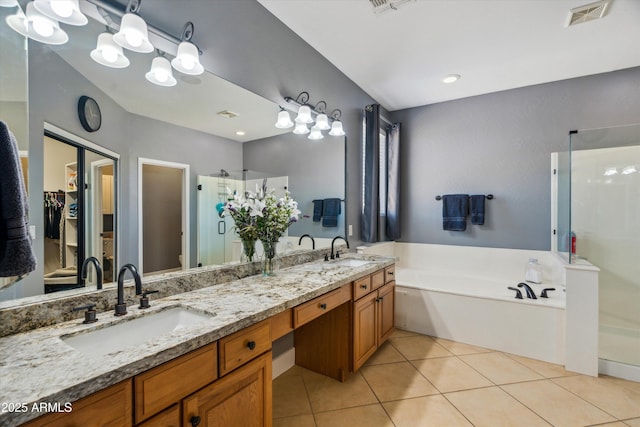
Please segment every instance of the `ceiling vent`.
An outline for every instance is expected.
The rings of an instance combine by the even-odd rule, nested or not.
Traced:
[[[416,1],[414,0],[369,0],[375,14],[378,14],[392,10],[396,10],[402,5],[411,1]]]
[[[583,23],[602,18],[605,15],[611,0],[602,0],[597,2],[571,9],[565,25],[567,27]]]
[[[219,112],[216,114],[222,117],[230,119],[238,116],[238,114],[228,110],[224,110]]]

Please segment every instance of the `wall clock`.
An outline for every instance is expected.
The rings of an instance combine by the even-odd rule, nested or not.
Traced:
[[[78,102],[78,114],[81,124],[86,131],[91,132],[97,131],[101,125],[101,112],[97,103],[93,98],[86,96],[81,96]]]

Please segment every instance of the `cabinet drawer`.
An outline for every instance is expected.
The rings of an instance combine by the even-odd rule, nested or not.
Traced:
[[[258,356],[271,348],[270,318],[258,323],[219,340],[219,356],[220,362],[219,367],[220,377]]]
[[[371,275],[371,285],[373,290],[377,289],[383,285],[384,285],[385,281],[385,270],[381,269]]]
[[[215,342],[202,348],[189,353],[134,377],[135,399],[135,419],[138,423],[152,416],[176,402],[213,381],[217,378],[217,345]]]
[[[353,287],[353,297],[354,301],[371,292],[372,288],[371,276],[368,275],[355,281]]]
[[[293,331],[292,309],[285,310],[285,311],[275,315],[270,318],[271,325],[271,341],[274,341],[278,339],[292,331]]]
[[[386,267],[384,271],[385,273],[385,283],[388,283],[395,280],[395,265],[391,265],[391,266]]]
[[[95,393],[72,403],[72,411],[68,413],[64,412],[48,414],[22,425],[32,427],[40,427],[44,426],[51,427],[59,426],[63,427],[106,426],[116,426],[123,427],[132,425],[131,420],[132,387],[130,379],[122,382]]]
[[[350,300],[351,288],[351,284],[346,284],[340,288],[323,295],[300,305],[294,308],[294,328],[297,328],[313,320],[327,312]]]

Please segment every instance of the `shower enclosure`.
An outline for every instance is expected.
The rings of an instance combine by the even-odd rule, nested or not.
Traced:
[[[234,230],[234,220],[228,215],[224,215],[223,208],[225,203],[230,197],[228,191],[235,192],[241,194],[247,191],[256,192],[256,186],[262,186],[263,178],[267,177],[267,186],[269,190],[274,189],[277,198],[283,197],[288,187],[288,176],[270,177],[263,173],[252,171],[233,172],[229,173],[223,170],[218,175],[197,176],[198,188],[197,196],[198,214],[197,240],[198,252],[198,266],[220,265],[240,261],[242,247],[238,236]],[[262,252],[261,244],[257,241],[256,248],[256,255],[260,256]]]
[[[557,166],[556,249],[569,263],[578,263],[585,260],[599,268],[599,352],[600,366],[614,366],[618,369],[628,369],[637,378],[640,371],[640,124],[609,128],[573,131],[569,136],[569,153],[559,153]]]

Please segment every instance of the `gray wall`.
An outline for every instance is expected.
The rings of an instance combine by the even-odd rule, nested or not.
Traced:
[[[401,197],[402,241],[408,242],[550,250],[550,153],[568,150],[568,130],[606,127],[640,122],[640,67],[625,70],[501,92],[394,112],[393,118],[403,123],[401,150]],[[484,226],[473,226],[468,223],[466,232],[442,231],[442,204],[433,197],[448,193],[493,194],[496,199],[486,202],[487,218]]]
[[[273,176],[287,175],[289,179],[289,190],[296,201],[302,213],[299,221],[289,228],[289,236],[300,236],[306,233],[316,237],[332,238],[338,235],[345,236],[344,205],[341,213],[338,217],[337,227],[323,227],[321,222],[313,222],[313,199],[337,198],[344,199],[345,187],[345,138],[328,136],[319,141],[311,141],[304,135],[289,134],[243,143],[243,160],[244,168],[252,171],[265,172]],[[308,219],[301,216],[307,215]]]

